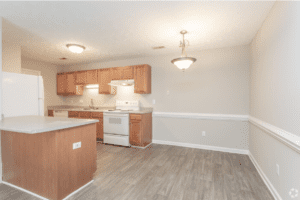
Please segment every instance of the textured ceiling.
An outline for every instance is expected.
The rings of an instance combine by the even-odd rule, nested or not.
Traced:
[[[18,43],[22,45],[22,56],[59,65],[92,62],[104,60],[112,60],[175,53],[181,54],[179,44],[183,37],[178,33],[184,29],[188,31],[186,38],[190,44],[186,53],[199,50],[249,44],[262,24],[274,3],[269,1],[217,2],[126,2],[103,2],[98,1],[94,2],[0,2],[0,14],[3,18],[3,40]],[[69,43],[77,43],[85,46],[86,50],[81,54],[74,54],[68,51],[65,45]],[[165,46],[165,49],[153,50],[153,46]],[[58,59],[62,57],[69,58],[64,61]]]

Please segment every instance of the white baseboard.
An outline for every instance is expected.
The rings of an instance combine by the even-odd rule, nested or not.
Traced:
[[[1,182],[6,185],[7,185],[22,191],[34,196],[39,198],[43,200],[48,200],[48,199],[37,194],[29,191],[27,190],[12,184],[4,181]]]
[[[70,197],[78,192],[86,187],[93,182],[95,181],[93,180],[89,182],[75,191],[73,192],[63,199],[64,200],[68,199]]]
[[[273,196],[275,200],[282,200],[281,196],[279,194],[275,188],[265,174],[258,164],[253,156],[249,150],[249,155],[250,159],[256,168],[258,172],[263,180],[265,184],[266,185]]]
[[[249,150],[239,149],[230,148],[214,146],[203,145],[187,143],[176,142],[160,140],[152,140],[152,143],[161,144],[177,146],[193,148],[201,149],[210,150],[218,151],[231,153],[244,154],[249,154]]]
[[[22,191],[32,195],[39,198],[43,200],[48,200],[48,199],[37,194],[29,191],[27,190],[12,184],[4,181],[1,182],[6,185],[7,185]],[[95,180],[93,180],[89,182],[75,191],[73,192],[63,199],[64,200],[68,199],[70,197],[81,190],[86,187],[94,181]]]

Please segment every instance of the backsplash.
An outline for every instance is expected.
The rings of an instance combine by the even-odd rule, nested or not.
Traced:
[[[91,101],[92,98],[93,100],[94,106],[109,107],[115,106],[117,100],[129,101],[138,100],[140,101],[140,106],[143,107],[152,107],[152,103],[151,105],[149,100],[148,102],[145,97],[149,95],[145,94],[138,94],[134,93],[134,86],[118,86],[117,89],[117,94],[115,95],[108,95],[100,94],[98,93],[98,89],[92,89],[84,88],[84,91],[82,96],[70,96],[62,97],[63,99],[64,105],[73,105],[84,106],[88,106]]]

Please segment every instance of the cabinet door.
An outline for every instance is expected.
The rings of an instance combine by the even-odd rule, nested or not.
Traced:
[[[76,94],[75,78],[75,74],[73,73],[69,73],[65,76],[67,77],[67,82],[66,93],[69,94]]]
[[[107,84],[111,82],[111,75],[109,67],[108,69],[99,69],[98,72],[98,76],[99,90],[99,94],[111,94],[111,86]]]
[[[135,145],[140,146],[142,142],[142,132],[141,134],[142,128],[142,123],[141,121],[131,120],[130,123],[130,143],[131,145]]]
[[[79,118],[86,119],[90,119],[91,115],[91,112],[79,112]]]
[[[103,118],[98,118],[99,120],[100,121],[96,124],[98,124],[97,129],[97,138],[101,140],[103,140]]]
[[[123,77],[123,67],[115,67],[111,69],[112,75],[111,79],[114,80],[121,80]]]
[[[76,84],[77,84],[81,85],[86,84],[87,75],[87,71],[80,71],[76,72]]]
[[[67,79],[66,74],[57,74],[57,95],[61,95],[65,94],[67,85],[66,86],[67,82]]]
[[[89,70],[85,73],[87,73],[86,76],[87,74],[86,84],[97,84],[97,70]]]
[[[53,110],[48,110],[48,116],[50,117],[54,117]]]
[[[146,94],[150,94],[151,92],[151,67],[148,65],[138,65],[140,66],[135,66],[134,78],[135,82],[135,86],[134,91],[135,93]]]
[[[134,78],[134,74],[133,67],[131,66],[126,66],[128,67],[123,67],[123,80],[133,79]]]

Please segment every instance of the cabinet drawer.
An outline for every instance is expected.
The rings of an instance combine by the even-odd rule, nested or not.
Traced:
[[[79,116],[79,112],[77,111],[69,111],[68,113],[68,117],[71,118],[78,118]]]
[[[142,116],[137,114],[131,114],[130,116],[130,120],[141,120],[142,118]]]
[[[94,118],[103,118],[103,113],[101,112],[91,112],[91,117]]]
[[[79,112],[79,117],[82,118],[90,118],[91,116],[91,112]]]
[[[49,117],[53,117],[54,116],[53,111],[54,110],[48,110],[48,115]]]

